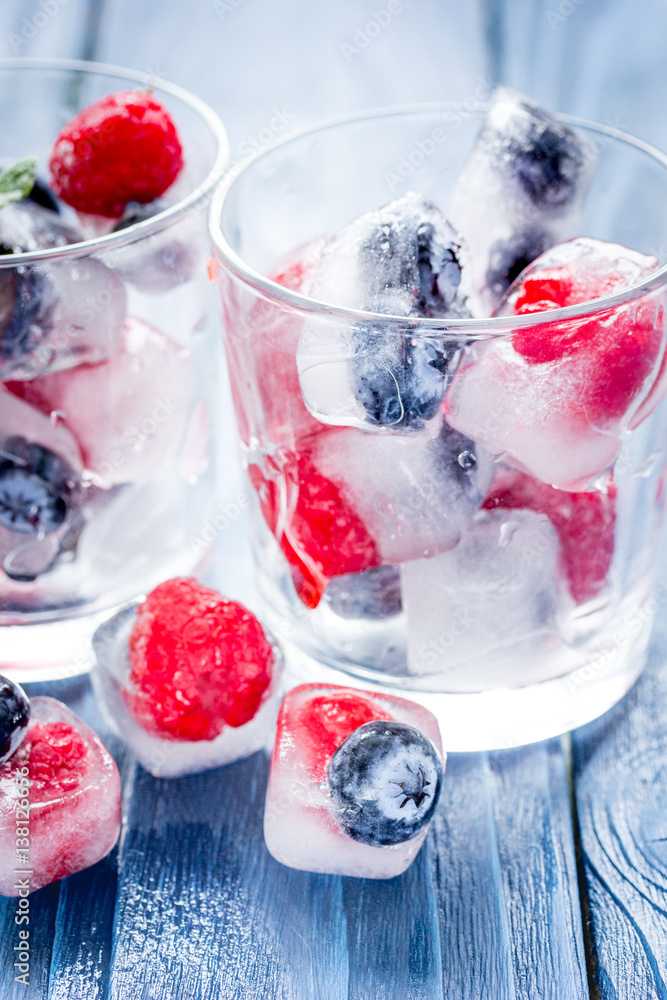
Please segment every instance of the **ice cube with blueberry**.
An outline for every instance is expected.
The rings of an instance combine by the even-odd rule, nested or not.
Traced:
[[[57,559],[75,548],[83,525],[81,509],[83,495],[82,464],[77,444],[68,430],[0,387],[0,568],[12,580],[23,582],[31,581],[48,570]]]
[[[582,205],[594,164],[594,152],[580,135],[524,95],[509,87],[501,86],[494,93],[482,131],[458,179],[448,210],[448,216],[461,233],[468,247],[471,291],[470,306],[475,316],[490,316],[509,286],[527,265],[553,245],[574,236],[579,232]]]
[[[81,449],[86,468],[97,484],[105,488],[118,484],[151,480],[171,465],[181,443],[188,415],[188,402],[191,395],[191,352],[168,339],[157,329],[138,319],[131,317],[125,321],[120,348],[112,358],[94,365],[87,365],[12,384],[12,390],[47,415],[53,415],[72,432]]]
[[[147,771],[159,777],[173,777],[218,767],[261,750],[271,735],[280,696],[282,657],[279,647],[266,633],[257,618],[245,608],[192,579],[174,579],[158,585],[141,604],[126,607],[97,630],[93,643],[97,661],[92,676],[95,690],[111,724]]]
[[[298,594],[309,607],[316,607],[331,578],[364,573],[382,566],[434,555],[454,546],[483,499],[492,475],[489,456],[469,439],[453,430],[440,417],[415,434],[377,434],[352,428],[330,428],[300,442],[292,451],[250,469],[251,479],[259,496],[265,519],[290,564]]]
[[[439,690],[467,692],[518,686],[548,679],[545,673],[553,662],[559,670],[557,657],[551,656],[560,648],[559,621],[572,607],[564,572],[558,533],[548,518],[528,509],[508,510],[480,511],[455,548],[435,558],[407,563],[401,567],[403,602],[407,618],[409,672],[414,675],[434,675]]]
[[[267,848],[274,858],[287,866],[306,871],[383,879],[402,874],[415,858],[425,838],[439,798],[445,761],[437,720],[425,707],[403,699],[349,688],[307,683],[288,692],[280,710],[265,803],[264,831]]]
[[[437,207],[413,191],[376,210],[364,214],[332,238],[323,251],[313,279],[311,297],[350,310],[374,313],[376,318],[320,318],[304,321],[297,353],[300,386],[308,409],[320,422],[362,427],[419,428],[439,411],[448,378],[459,356],[458,343],[443,336],[429,336],[420,330],[419,317],[441,317],[465,315],[465,299],[461,287],[461,239]],[[384,316],[405,317],[404,324],[382,320]]]
[[[13,747],[13,751],[0,765],[0,894],[11,897],[19,894],[20,869],[25,870],[29,890],[33,891],[94,864],[111,850],[119,837],[121,814],[119,774],[114,761],[96,734],[66,706],[49,697],[30,698],[28,713],[25,696],[19,687],[1,677],[0,682],[0,741]]]
[[[624,430],[633,427],[656,407],[667,387],[659,376],[665,353],[665,309],[659,292],[641,294],[624,304],[583,312],[579,318],[548,322],[544,311],[570,306],[621,291],[649,276],[659,266],[656,258],[598,239],[580,237],[551,248],[528,267],[511,287],[496,313],[508,319],[505,335],[472,345],[452,382],[445,401],[445,411],[450,424],[514,466],[557,488],[578,492],[595,487],[595,479],[611,467],[620,452]]]
[[[64,223],[56,213],[30,200],[5,205],[0,211],[0,379],[28,379],[47,371],[53,371],[102,360],[113,355],[120,345],[125,309],[125,288],[121,279],[101,261],[91,256],[56,259],[49,262],[13,261],[16,255],[54,249],[81,242],[84,237],[77,229]]]

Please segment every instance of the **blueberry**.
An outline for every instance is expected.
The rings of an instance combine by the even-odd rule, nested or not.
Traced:
[[[27,356],[42,343],[51,328],[51,321],[56,302],[54,290],[48,278],[33,266],[19,265],[12,268],[0,269],[0,366],[4,362],[10,366]],[[7,248],[0,246],[0,253],[8,253]]]
[[[359,726],[335,752],[328,767],[328,782],[336,819],[343,831],[355,841],[374,846],[394,845],[412,839],[428,824],[434,812],[440,792],[442,779],[442,765],[436,747],[415,728],[398,722],[375,721]]]
[[[129,202],[126,206],[122,216],[113,227],[112,232],[116,232],[121,231],[131,226],[147,220],[164,211],[166,207],[166,203],[158,199],[147,204],[143,204],[138,202]]]
[[[500,241],[491,248],[489,258],[489,266],[486,278],[486,285],[499,299],[524,269],[551,246],[553,241],[547,233],[536,230],[515,232],[509,239]]]
[[[400,613],[402,609],[399,568],[395,566],[382,566],[357,574],[348,574],[332,579],[325,590],[324,599],[334,613],[344,619],[362,618],[376,620],[381,620],[392,617]]]
[[[27,196],[27,200],[53,212],[60,214],[61,205],[46,182],[36,177],[32,190]]]
[[[16,534],[40,536],[57,531],[64,523],[73,504],[77,486],[77,478],[66,462],[50,449],[18,437],[6,440],[0,447],[0,526]]]
[[[562,208],[573,198],[584,163],[584,157],[579,141],[572,130],[535,106],[524,103],[520,107],[529,116],[522,123],[518,134],[512,137],[509,147],[511,167],[522,189],[535,206],[542,208]]]
[[[20,686],[0,675],[0,764],[4,763],[16,750],[26,733],[30,716],[30,706],[28,698]]]

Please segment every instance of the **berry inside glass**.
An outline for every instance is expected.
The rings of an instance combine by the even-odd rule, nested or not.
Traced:
[[[8,60],[0,63],[2,91],[15,97],[4,110],[6,128],[0,168],[0,638],[3,667],[24,679],[89,669],[92,657],[90,638],[100,619],[167,576],[193,571],[206,555],[206,545],[194,546],[215,498],[214,461],[216,337],[209,316],[205,214],[209,196],[227,161],[227,144],[223,127],[213,112],[190,94],[137,73],[87,63]],[[29,114],[38,103],[40,116]]]
[[[388,693],[407,690],[437,715],[447,750],[472,750],[516,745],[554,735],[601,714],[623,695],[642,669],[655,608],[656,551],[663,506],[665,395],[665,272],[661,233],[667,211],[667,161],[661,153],[611,129],[552,115],[518,92],[500,87],[486,108],[393,109],[350,118],[304,132],[250,158],[221,189],[211,209],[211,231],[218,251],[223,322],[241,443],[254,502],[255,551],[269,621],[275,631],[287,620],[288,667],[296,679],[358,684]]]

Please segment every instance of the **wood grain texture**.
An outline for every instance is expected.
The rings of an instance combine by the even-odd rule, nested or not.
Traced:
[[[667,631],[663,621],[654,636],[648,670],[623,702],[599,720],[572,735],[574,773],[582,855],[588,900],[593,972],[601,1000],[650,1000],[667,997],[667,677],[665,670]]]

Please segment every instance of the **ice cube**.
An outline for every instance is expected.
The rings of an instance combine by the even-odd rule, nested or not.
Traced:
[[[324,600],[334,614],[345,619],[360,619],[381,620],[398,615],[402,611],[399,567],[386,565],[357,574],[348,574],[332,579],[325,591]]]
[[[643,419],[661,399],[659,372],[664,350],[664,306],[658,293],[647,294],[622,306],[596,310],[575,320],[556,321],[538,326],[518,325],[513,332],[472,346],[454,379],[444,404],[449,423],[510,463],[559,488],[574,491],[588,490],[597,476],[612,466],[620,451],[622,430],[634,424],[639,407]],[[523,273],[499,308],[499,315],[511,317],[575,304],[618,291],[647,277],[659,265],[654,258],[595,239],[579,238],[550,249]]]
[[[404,564],[401,568],[403,601],[407,615],[409,671],[415,675],[438,675],[433,684],[439,689],[462,692],[512,687],[548,679],[554,652],[559,648],[558,621],[571,607],[562,564],[558,534],[548,519],[529,510],[479,512],[455,549],[437,557]]]
[[[7,896],[19,896],[20,868],[27,869],[26,877],[31,892],[94,864],[110,851],[118,839],[121,819],[120,778],[114,761],[96,734],[63,704],[50,697],[31,698],[31,716],[26,736],[12,757],[0,767],[0,894]]]
[[[356,426],[419,427],[436,414],[443,399],[446,381],[458,358],[458,344],[441,337],[428,337],[419,330],[419,317],[444,317],[464,314],[464,297],[461,292],[461,243],[458,235],[435,206],[416,193],[408,193],[380,209],[367,213],[339,232],[325,247],[314,277],[311,297],[340,307],[407,318],[400,328],[378,319],[345,323],[333,318],[320,317],[304,322],[297,353],[300,384],[307,407],[322,423]]]
[[[60,370],[84,363],[92,363],[112,356],[120,345],[125,309],[125,288],[120,278],[100,261],[90,255],[34,264],[26,263],[0,269],[0,379],[30,379],[44,372]],[[83,235],[75,229],[62,223],[53,212],[29,201],[6,205],[0,214],[0,248],[6,254],[47,250],[82,241]]]
[[[456,545],[461,533],[482,501],[491,478],[491,461],[472,441],[455,432],[440,419],[431,421],[421,432],[376,434],[351,428],[330,429],[299,442],[296,449],[266,461],[262,470],[256,464],[249,469],[266,521],[290,563],[298,594],[309,607],[316,607],[326,586],[333,577],[362,573],[382,565],[434,555]]]
[[[140,320],[129,317],[125,323],[122,345],[114,357],[107,361],[46,375],[28,382],[13,384],[13,390],[46,414],[55,414],[77,439],[88,471],[98,485],[106,488],[121,483],[149,481],[169,468],[181,443],[188,414],[188,404],[191,393],[191,352],[169,340],[161,332]]]
[[[271,738],[281,694],[282,654],[277,644],[273,642],[273,665],[270,683],[254,716],[247,722],[239,726],[226,725],[214,739],[172,739],[147,731],[132,709],[130,669],[128,658],[128,643],[135,620],[138,605],[134,604],[125,608],[97,629],[93,640],[96,662],[92,674],[93,686],[110,724],[132,751],[145,769],[155,776],[165,778],[195,773],[221,766],[261,750]]]
[[[201,219],[191,213],[186,218],[169,224],[158,232],[142,237],[137,233],[131,242],[109,253],[106,258],[108,264],[129,284],[144,292],[151,294],[163,293],[190,280],[193,276],[198,264],[203,268],[208,249],[202,230]],[[113,232],[121,231],[130,226],[147,221],[168,208],[167,203],[159,199],[146,205],[133,202],[127,205],[123,216],[112,228]]]
[[[474,315],[489,316],[511,283],[528,264],[551,246],[578,234],[582,204],[594,165],[594,151],[572,130],[518,91],[502,86],[495,90],[483,129],[456,185],[447,214],[461,233],[468,246],[472,291],[470,305]]]
[[[335,686],[308,684],[293,689],[286,695],[281,708],[266,797],[264,831],[267,849],[280,863],[302,870],[359,877],[391,878],[402,873],[414,860],[427,833],[429,822],[437,803],[444,760],[437,720],[426,708],[403,699]]]
[[[68,430],[0,387],[0,566],[6,575],[15,581],[31,581],[49,568],[57,558],[75,548],[83,525],[81,510],[83,487],[81,476],[81,458],[76,444]]]

